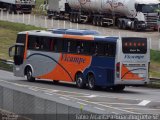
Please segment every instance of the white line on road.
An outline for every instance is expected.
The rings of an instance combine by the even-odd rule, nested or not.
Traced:
[[[51,96],[54,94],[48,93],[43,93]]]
[[[98,107],[93,107],[96,109],[103,111],[104,111],[106,110]]]
[[[63,97],[59,97],[59,98],[69,101],[67,100],[71,100],[70,99]]]
[[[152,101],[146,100],[141,101],[138,105],[141,106],[145,106],[151,102]]]
[[[83,105],[87,105],[87,104],[80,102],[76,102],[79,104]]]

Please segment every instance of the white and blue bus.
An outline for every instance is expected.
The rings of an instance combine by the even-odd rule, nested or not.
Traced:
[[[52,80],[57,81],[75,82],[78,88],[83,88],[87,86],[90,89],[94,89],[98,86],[104,87],[108,87],[114,90],[123,90],[126,86],[143,85],[149,83],[148,73],[149,75],[150,51],[149,46],[149,42],[146,38],[134,37],[114,37],[100,36],[97,31],[87,30],[61,29],[55,29],[57,30],[39,31],[27,31],[18,33],[16,44],[9,48],[9,54],[14,57],[14,76],[26,76],[28,81],[35,81],[35,79]]]

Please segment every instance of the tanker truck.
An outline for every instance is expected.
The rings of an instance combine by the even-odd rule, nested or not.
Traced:
[[[24,13],[31,13],[32,9],[35,5],[35,2],[37,1],[33,0],[0,0],[0,8],[5,8],[10,14],[14,12],[16,15],[17,12]]]
[[[160,15],[157,11],[158,8],[159,10],[160,5],[160,1],[158,0],[48,0],[48,16],[50,17],[54,16],[55,19],[68,19],[72,22],[77,23],[92,23],[93,25],[100,26],[106,26],[115,25],[120,29],[132,29],[136,31],[139,30],[144,30],[148,28],[151,29],[157,29],[157,19],[158,21]]]

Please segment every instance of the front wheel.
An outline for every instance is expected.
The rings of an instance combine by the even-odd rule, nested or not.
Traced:
[[[95,79],[94,75],[89,75],[88,78],[88,88],[92,90],[96,89],[95,80]]]
[[[29,67],[26,72],[27,80],[30,82],[34,82],[35,80],[35,79],[32,75],[32,71]]]
[[[85,81],[82,73],[78,73],[76,76],[76,83],[77,87],[82,89],[83,88],[84,88],[86,84],[85,85]]]

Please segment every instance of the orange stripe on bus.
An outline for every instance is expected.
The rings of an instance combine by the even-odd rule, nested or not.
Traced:
[[[27,49],[28,45],[28,33],[27,31],[26,36],[25,46],[24,55],[24,60],[26,60],[27,56],[27,51],[28,47]]]
[[[121,76],[123,76],[123,78],[121,79],[126,80],[142,80],[144,79],[140,77],[136,74],[135,74],[129,70],[126,66],[122,65],[122,69]],[[126,75],[126,73],[127,73],[127,74]]]
[[[60,65],[56,64],[58,65],[49,73],[44,74],[46,75],[39,76],[36,78],[45,79],[59,80],[71,82],[74,81],[75,74],[79,71],[82,72],[90,65],[92,57],[90,56],[73,55],[71,54],[61,54],[59,61],[58,60],[59,64],[60,64],[66,69],[64,70]],[[85,60],[85,61],[80,63],[69,61],[69,58],[81,58]]]
[[[77,40],[75,39],[79,40],[77,39],[84,40],[94,40],[94,37],[92,36],[83,36],[71,35],[63,35],[63,38],[68,38]]]

